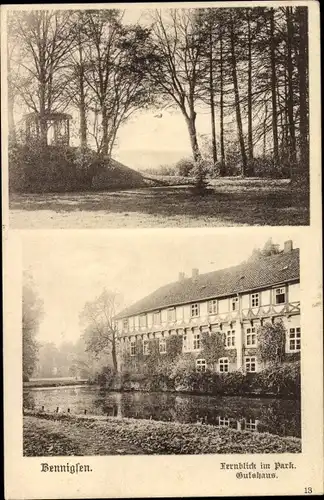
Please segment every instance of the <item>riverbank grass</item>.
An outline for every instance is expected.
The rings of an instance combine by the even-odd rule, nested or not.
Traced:
[[[301,453],[301,440],[293,437],[282,437],[269,434],[235,430],[226,428],[218,428],[208,425],[190,424],[121,418],[105,417],[92,417],[37,413],[29,411],[24,416],[23,444],[24,456],[73,456],[147,454],[207,454],[240,453]]]

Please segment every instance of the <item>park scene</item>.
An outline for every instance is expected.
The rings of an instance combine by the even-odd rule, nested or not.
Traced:
[[[55,228],[172,227],[260,225],[309,225],[309,117],[308,74],[308,20],[307,7],[282,6],[245,8],[113,9],[7,11],[8,154],[10,225],[14,228]]]
[[[299,285],[299,250],[291,240],[254,238],[253,242],[244,237],[203,235],[199,238],[184,234],[177,238],[158,233],[153,240],[148,234],[136,240],[129,234],[112,238],[110,234],[87,235],[82,232],[75,236],[50,234],[44,241],[36,230],[24,235],[24,268],[22,298],[23,406],[23,456],[210,454],[221,453],[301,453],[301,375],[300,366],[301,344]],[[241,285],[243,269],[258,283],[258,292],[249,293],[252,284]],[[168,265],[162,265],[166,244],[168,249]],[[279,274],[284,285],[272,288]],[[201,267],[191,274],[191,264]],[[183,270],[176,281],[179,268]],[[214,299],[206,302],[211,293]]]

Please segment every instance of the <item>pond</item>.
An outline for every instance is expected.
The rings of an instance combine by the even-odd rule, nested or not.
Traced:
[[[299,401],[266,398],[226,397],[180,394],[175,393],[111,392],[96,386],[79,386],[77,387],[57,387],[24,389],[23,398],[24,408],[37,410],[44,406],[44,410],[51,412],[58,411],[66,412],[70,410],[71,414],[79,414],[102,415],[148,419],[186,423],[198,422],[254,432],[268,432],[276,435],[301,437],[301,410]]]

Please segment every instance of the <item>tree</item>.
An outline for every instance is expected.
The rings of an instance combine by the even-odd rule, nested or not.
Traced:
[[[143,68],[143,56],[148,36],[148,30],[137,25],[124,26],[122,22],[124,11],[113,9],[108,10],[89,10],[82,13],[80,23],[83,39],[82,45],[84,66],[82,77],[90,90],[91,96],[89,107],[94,115],[94,120],[97,120],[99,112],[101,117],[100,127],[96,126],[94,131],[98,152],[110,157],[120,125],[125,122],[137,109],[144,108],[150,98],[146,88],[146,80]]]
[[[195,9],[167,9],[163,11],[156,10],[152,16],[151,53],[147,60],[146,70],[151,80],[153,87],[160,100],[170,102],[180,110],[185,120],[189,135],[193,157],[196,162],[201,159],[201,155],[198,143],[196,124],[196,106],[198,98],[199,65],[201,60],[202,43],[200,39],[199,16]]]
[[[47,146],[47,131],[46,114],[57,110],[57,106],[62,107],[62,94],[68,82],[62,71],[68,54],[73,46],[75,39],[70,29],[71,25],[70,21],[71,13],[67,11],[41,10],[15,12],[15,22],[11,24],[11,38],[16,38],[19,43],[19,57],[17,61],[23,72],[17,86],[20,95],[27,108],[39,115],[40,137],[43,145]]]
[[[232,74],[234,91],[235,101],[235,107],[237,124],[238,136],[240,145],[242,160],[242,175],[245,176],[247,172],[247,158],[243,130],[241,111],[240,97],[238,84],[237,69],[236,45],[235,28],[235,13],[231,11],[230,16],[229,26],[230,38],[231,54]]]
[[[297,7],[296,11],[297,11],[299,30],[299,41],[298,64],[299,86],[299,98],[300,132],[300,162],[302,171],[301,174],[309,183],[309,172],[308,174],[309,166],[309,129],[308,122],[309,118],[308,105],[308,9],[305,7]]]
[[[117,328],[114,321],[116,310],[119,304],[119,299],[116,293],[108,291],[105,288],[102,293],[92,301],[86,303],[80,315],[80,321],[84,329],[82,336],[86,346],[86,350],[92,353],[97,357],[104,352],[111,355],[114,370],[118,371],[116,345],[117,339]]]
[[[258,344],[260,357],[263,362],[278,363],[282,363],[285,356],[285,352],[286,330],[282,321],[281,320],[273,324],[267,323],[260,327],[257,334],[258,338]]]
[[[34,284],[30,275],[25,272],[23,276],[22,307],[22,350],[23,372],[23,379],[27,381],[32,374],[36,366],[38,353],[38,343],[36,338],[41,320],[43,316],[43,302],[37,295]]]

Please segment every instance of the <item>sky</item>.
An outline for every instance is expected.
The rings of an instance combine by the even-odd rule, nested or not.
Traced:
[[[179,272],[185,272],[186,276],[191,276],[192,268],[198,268],[200,273],[209,272],[239,263],[247,258],[255,247],[262,247],[269,236],[282,247],[284,242],[289,239],[294,240],[294,247],[298,247],[300,239],[295,228],[275,228],[257,228],[227,228],[226,230],[178,229],[163,230],[157,229],[144,230],[134,229],[126,232],[119,230],[40,231],[34,230],[22,231],[23,253],[23,268],[31,274],[38,294],[44,303],[44,318],[40,326],[39,341],[49,341],[59,344],[63,341],[76,341],[80,335],[79,314],[86,302],[94,299],[105,289],[118,292],[123,298],[122,308],[127,306],[147,295],[159,287],[178,279]]]
[[[169,107],[165,109],[145,109],[135,112],[126,123],[121,126],[117,135],[117,141],[113,151],[113,157],[122,163],[136,170],[150,168],[155,168],[161,165],[173,165],[182,158],[193,157],[187,128],[184,118],[179,110],[175,107]],[[196,125],[199,136],[211,136],[211,121],[209,109],[200,104],[196,109],[197,115]],[[126,24],[139,22],[147,25],[147,8],[130,8],[125,10],[123,21]],[[78,130],[78,112],[70,109],[66,111],[72,114],[71,133],[71,145],[75,146],[79,145]],[[26,111],[22,106],[15,105],[15,118],[16,124],[22,126],[21,120]],[[216,122],[217,136],[219,133],[219,123],[218,110],[216,110]],[[91,144],[91,136],[89,135],[88,139]],[[171,102],[165,104],[171,105]]]

